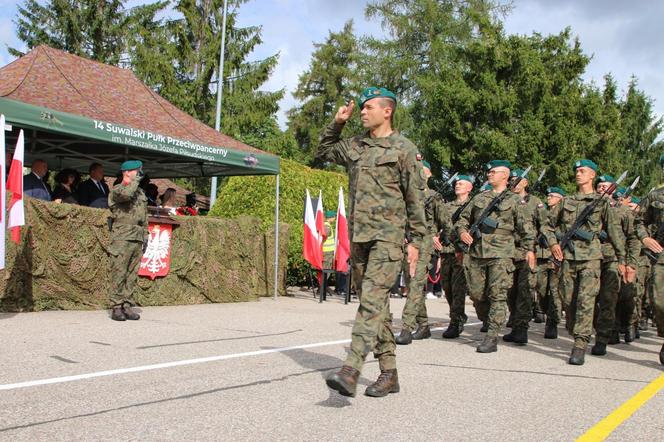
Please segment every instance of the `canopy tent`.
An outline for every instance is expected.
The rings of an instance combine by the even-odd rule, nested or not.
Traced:
[[[119,165],[128,158],[141,159],[145,165],[144,169],[153,177],[179,177],[233,175],[262,175],[279,173],[279,158],[240,142],[213,129],[175,107],[144,84],[129,70],[92,61],[45,46],[39,46],[29,53],[0,69],[0,112],[6,115],[8,123],[26,129],[26,164],[37,158],[45,159],[52,168],[71,167],[86,173],[90,162],[100,162],[108,172],[117,170]],[[15,129],[8,138],[18,136]]]
[[[7,134],[7,147],[13,147],[20,128],[25,129],[25,164],[29,165],[36,159],[45,159],[52,169],[71,168],[87,173],[89,165],[94,162],[101,163],[107,173],[115,173],[122,162],[130,158],[143,160],[145,172],[155,178],[216,176],[223,175],[277,175],[275,221],[275,298],[277,284],[279,185],[279,157],[262,151],[216,131],[177,108],[144,84],[129,70],[96,62],[42,45],[0,69],[0,110],[11,128]]]

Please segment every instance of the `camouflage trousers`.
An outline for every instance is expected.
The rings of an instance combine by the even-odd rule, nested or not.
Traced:
[[[469,294],[474,304],[479,320],[488,321],[488,331],[487,336],[497,337],[506,321],[507,309],[507,295],[513,281],[514,265],[511,258],[481,258],[469,257],[466,269],[466,278]]]
[[[360,302],[352,331],[350,351],[344,364],[356,369],[361,370],[367,355],[373,351],[374,355],[379,361],[380,370],[390,370],[396,368],[395,342],[392,327],[392,316],[390,312],[389,293],[392,284],[399,272],[403,256],[402,245],[379,241],[372,241],[363,243],[351,242],[351,256],[356,283],[360,289],[358,293]]]
[[[512,306],[511,308],[514,319],[512,325],[514,329],[528,329],[530,320],[533,313],[533,300],[535,296],[537,277],[536,271],[531,270],[526,260],[515,261],[515,271],[513,277],[513,283],[508,296],[508,304]]]
[[[547,259],[538,259],[537,274],[537,280],[536,289],[541,308],[547,317],[547,321],[556,324],[560,324],[562,313],[562,303],[558,291],[559,273],[555,271],[552,263]]]
[[[427,278],[429,271],[430,262],[428,254],[423,255],[425,256],[420,256],[417,264],[415,277],[409,279],[407,297],[402,314],[402,320],[404,328],[411,330],[415,330],[416,326],[424,326],[428,324],[428,317],[426,307],[426,299],[423,290],[427,282]],[[404,270],[408,273],[408,267]]]
[[[650,285],[651,297],[653,301],[654,314],[655,324],[656,322],[658,336],[664,337],[664,263],[660,262],[652,265],[651,272]]]
[[[650,263],[646,257],[641,255],[639,262],[635,284],[635,320],[639,322],[645,319],[647,321],[648,317],[647,310],[649,310],[652,304],[649,299],[651,292],[648,288],[649,284],[651,269]]]
[[[574,338],[576,347],[586,348],[592,334],[594,309],[596,299],[599,293],[601,266],[601,260],[572,261],[564,259],[560,272],[559,291],[561,295],[566,316],[566,327],[568,331]]]
[[[113,240],[109,246],[109,250],[111,261],[111,269],[110,273],[111,283],[111,287],[110,302],[112,306],[128,302],[134,305],[133,296],[133,291],[137,281],[138,275],[138,270],[142,255],[142,249],[143,243],[135,241]]]
[[[465,313],[465,300],[468,289],[467,289],[463,263],[458,263],[454,253],[446,253],[442,255],[441,269],[440,272],[441,284],[450,309],[450,325],[457,325],[464,324],[467,320],[467,316]]]
[[[601,267],[599,296],[597,298],[598,309],[595,327],[596,331],[596,341],[604,344],[608,343],[610,337],[614,331],[616,319],[616,310],[621,289],[621,278],[618,271],[618,264],[615,260],[610,262],[602,262]]]

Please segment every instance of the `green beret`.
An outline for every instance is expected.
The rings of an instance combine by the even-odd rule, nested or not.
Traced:
[[[513,169],[511,172],[510,176],[514,178],[515,177],[522,176],[524,172],[524,169]],[[523,178],[528,179],[528,175],[527,175]]]
[[[387,89],[386,88],[368,87],[363,91],[358,100],[358,104],[361,110],[365,103],[370,100],[377,97],[386,98],[392,99],[396,104],[397,98],[395,94]]]
[[[546,193],[547,195],[552,194],[558,194],[562,196],[565,196],[566,194],[564,190],[562,188],[554,186],[553,186],[546,188]]]
[[[429,162],[425,160],[422,160],[422,163],[423,167],[428,168],[426,169],[431,169],[431,166]]]
[[[324,214],[325,218],[331,218],[336,217],[337,212],[329,210],[327,211],[325,211]]]
[[[491,184],[485,183],[480,189],[481,193],[482,192],[494,189],[493,188]]]
[[[638,204],[642,201],[641,200],[640,198],[636,196],[632,196],[631,198],[631,202],[637,204]]]
[[[474,183],[474,179],[468,175],[459,175],[455,178],[454,183],[455,183],[458,181],[466,181],[472,184]]]
[[[120,167],[121,172],[122,171],[128,171],[132,170],[139,169],[142,167],[142,161],[138,160],[129,160],[124,162],[123,162]]]
[[[580,159],[582,160],[577,160],[574,164],[573,169],[575,172],[577,168],[582,167],[587,167],[592,169],[596,172],[598,171],[598,167],[596,163],[591,160],[587,159]]]
[[[596,179],[597,183],[601,183],[604,182],[613,183],[615,182],[615,178],[613,176],[606,174],[600,176]],[[623,188],[622,188],[623,190],[625,189]]]
[[[494,168],[499,167],[505,167],[509,169],[511,169],[511,163],[507,160],[493,160],[485,164],[485,169],[488,171]]]

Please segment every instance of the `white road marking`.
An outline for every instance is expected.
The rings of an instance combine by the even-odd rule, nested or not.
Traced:
[[[8,384],[0,384],[0,390],[12,390],[37,386],[62,383],[93,378],[154,370],[212,362],[245,357],[257,356],[274,353],[285,352],[294,350],[336,345],[351,343],[350,339],[315,343],[279,348],[231,354],[184,360],[155,364],[87,373],[76,375],[52,378]]]

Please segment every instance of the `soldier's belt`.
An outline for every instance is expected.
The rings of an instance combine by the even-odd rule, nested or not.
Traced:
[[[510,229],[498,227],[492,232],[490,233],[494,234],[506,236],[512,236],[514,232],[514,231]]]

